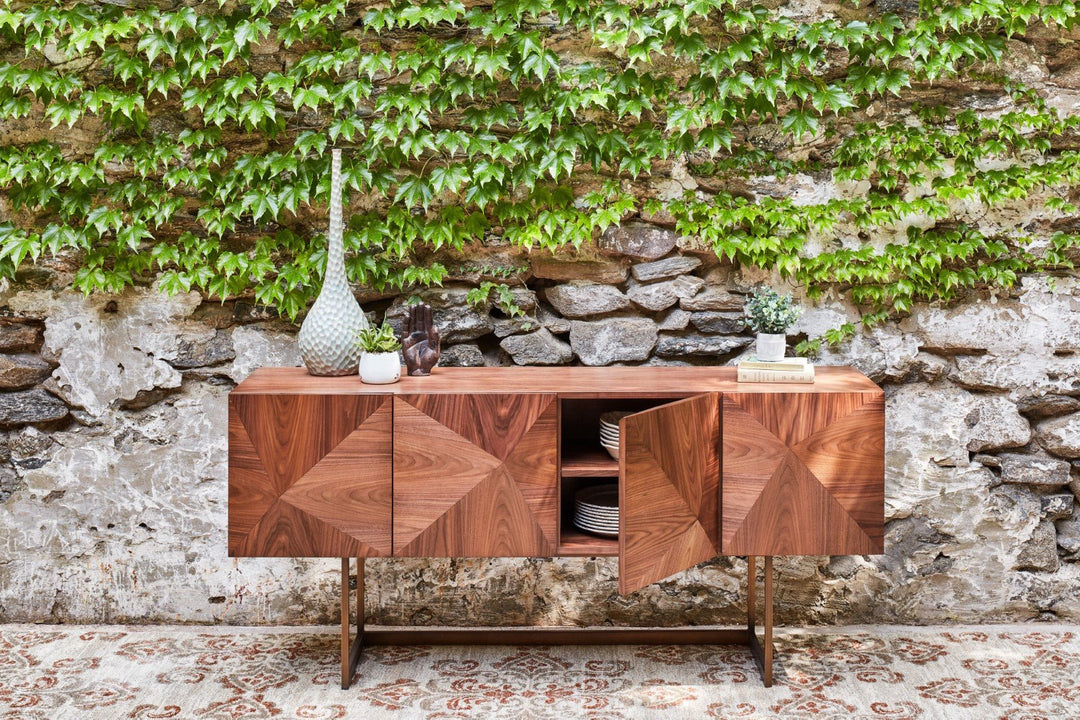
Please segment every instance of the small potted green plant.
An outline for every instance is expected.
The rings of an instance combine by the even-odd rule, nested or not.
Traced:
[[[401,367],[399,352],[401,345],[392,327],[385,322],[379,327],[371,326],[358,332],[356,341],[362,352],[359,363],[359,373],[361,381],[368,384],[388,384],[396,382],[400,379]]]
[[[763,288],[751,294],[746,304],[745,310],[749,325],[757,332],[756,345],[757,358],[762,361],[773,362],[783,360],[786,350],[786,331],[799,318],[801,311],[794,303],[791,295],[781,295],[770,288]]]

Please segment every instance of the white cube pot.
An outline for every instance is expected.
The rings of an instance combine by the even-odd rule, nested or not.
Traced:
[[[401,374],[401,365],[398,352],[369,353],[363,352],[359,362],[359,374],[362,382],[368,384],[389,384],[399,381]]]
[[[774,362],[782,360],[785,356],[786,350],[786,334],[778,334],[758,333],[756,337],[756,354],[758,360],[769,362]]]

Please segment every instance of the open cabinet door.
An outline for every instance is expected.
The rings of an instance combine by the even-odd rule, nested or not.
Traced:
[[[620,422],[620,473],[619,592],[626,594],[716,556],[719,551],[720,467],[720,418],[718,393],[709,393],[657,407],[623,418]]]

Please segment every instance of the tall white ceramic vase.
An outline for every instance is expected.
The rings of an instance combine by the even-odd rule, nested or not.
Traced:
[[[300,354],[310,374],[320,376],[343,376],[357,373],[361,350],[356,343],[356,333],[369,325],[348,284],[344,261],[342,203],[341,151],[335,148],[332,152],[332,169],[327,260],[322,290],[303,322],[298,337]]]

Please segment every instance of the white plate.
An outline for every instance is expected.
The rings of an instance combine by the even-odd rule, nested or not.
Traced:
[[[575,504],[575,508],[579,510],[584,510],[596,513],[604,513],[617,514],[619,510],[618,506],[614,507],[607,504],[585,502],[578,499]]]
[[[575,504],[575,509],[596,513],[600,513],[617,514],[619,510],[617,506],[613,507],[607,504],[586,502],[578,499]]]
[[[609,411],[602,414],[599,419],[600,419],[601,424],[618,425],[620,419],[629,415],[633,414],[633,411]]]
[[[587,518],[593,519],[604,522],[617,521],[619,516],[617,512],[613,513],[607,512],[603,512],[580,507],[575,508],[576,515]]]
[[[612,529],[593,527],[581,523],[575,520],[575,526],[582,530],[604,536],[611,537],[615,537],[619,534],[617,528]]]
[[[576,522],[583,522],[595,528],[606,528],[610,529],[619,527],[619,522],[618,518],[612,518],[602,519],[591,517],[587,517],[580,514],[573,516]]]
[[[617,531],[620,523],[616,520],[598,520],[579,515],[575,515],[574,522],[578,525],[586,525],[591,528],[601,529],[609,531]]]
[[[591,486],[580,489],[575,494],[575,502],[591,504],[617,509],[619,500],[619,492],[617,483],[611,482]]]

